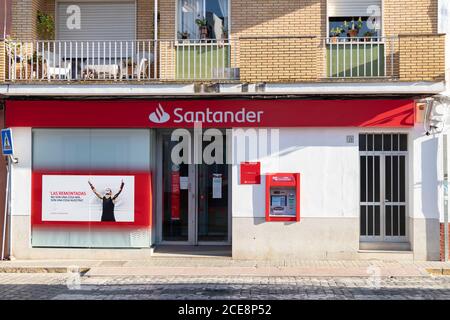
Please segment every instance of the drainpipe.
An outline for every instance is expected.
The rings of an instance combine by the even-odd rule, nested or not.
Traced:
[[[0,39],[5,39],[6,37],[6,32],[7,20],[6,22],[7,16],[7,1],[5,0],[3,2],[4,5],[3,10],[3,16],[2,18],[3,22],[2,35]],[[1,0],[0,0],[0,4],[1,2]]]
[[[449,258],[449,253],[448,242],[449,238],[448,231],[448,225],[449,221],[448,212],[448,135],[444,133],[443,138],[443,159],[444,189],[444,261],[447,262]]]
[[[158,39],[158,0],[154,0],[154,40],[157,41]]]

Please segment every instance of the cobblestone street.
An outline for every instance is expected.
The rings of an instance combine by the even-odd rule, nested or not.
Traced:
[[[363,299],[404,299],[450,299],[450,277],[441,276],[409,277],[384,277],[380,279],[357,277],[334,278],[330,277],[189,277],[169,276],[165,277],[143,276],[96,276],[92,277],[63,274],[11,274],[5,273],[0,275],[0,299],[37,299],[78,300],[92,299],[97,300],[120,299],[192,299],[196,300],[209,299],[336,299],[340,300]]]

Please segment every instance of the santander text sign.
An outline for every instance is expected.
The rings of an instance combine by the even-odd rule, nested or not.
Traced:
[[[409,127],[414,125],[414,100],[408,100],[122,100],[48,101],[14,101],[6,101],[6,126],[51,127],[147,128],[188,128],[199,122],[205,127],[231,128],[236,127]]]

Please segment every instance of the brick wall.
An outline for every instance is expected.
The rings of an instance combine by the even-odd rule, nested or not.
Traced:
[[[399,38],[399,53],[398,57],[399,65],[399,79],[402,81],[443,81],[445,78],[445,35],[425,35],[401,35]]]
[[[240,45],[241,80],[251,82],[262,82],[266,81],[275,82],[291,82],[316,81],[319,76],[319,72],[318,67],[320,64],[319,60],[322,52],[320,39],[316,37],[289,37],[285,38],[241,38]]]
[[[164,40],[160,42],[160,74],[162,79],[171,79],[175,78],[175,67],[176,61],[175,53],[176,53],[173,41],[176,37],[176,0],[159,0],[159,33],[158,38]]]
[[[32,18],[33,2],[32,0],[16,0],[12,2],[12,28],[11,37],[19,39],[33,39],[35,36],[34,27],[35,23],[35,19]]]
[[[254,36],[322,36],[326,36],[326,23],[321,23],[326,21],[326,0],[256,0],[251,1],[241,0],[231,0],[231,15],[232,19],[231,26],[231,37]]]
[[[438,23],[437,4],[438,0],[384,0],[383,8],[384,34],[389,36],[391,35],[425,33],[437,33],[437,21]]]
[[[294,36],[307,35],[326,36],[326,0],[256,0],[252,1],[240,0],[231,0],[231,37],[252,36],[261,36],[287,35]],[[395,35],[405,33],[437,33],[437,0],[384,0],[383,14],[384,30],[385,35]],[[40,10],[54,15],[55,7],[55,0],[13,0],[13,30],[14,36],[26,37],[36,37],[36,11]],[[160,38],[173,38],[175,34],[175,9],[176,0],[159,0],[160,18]],[[153,30],[153,0],[137,0],[138,12],[138,34],[141,39],[151,38]]]
[[[403,34],[436,34],[438,25],[437,0],[384,0],[383,5],[383,31],[384,35],[389,37],[396,36]],[[386,47],[387,52],[392,52],[394,57],[392,69],[394,75],[399,75],[400,71],[400,65],[399,52],[400,48],[397,40],[391,39]],[[391,70],[391,62],[387,59],[387,69]],[[403,66],[403,71],[406,69]]]
[[[154,38],[154,4],[153,0],[137,0],[137,18],[136,22],[137,26],[137,40],[146,40]]]
[[[176,0],[159,0],[159,39],[173,39],[176,34]]]
[[[37,39],[38,37],[36,25],[36,18],[38,10],[51,15],[55,18],[55,0],[13,0],[12,17],[13,30],[12,34],[13,38],[24,39]],[[136,23],[137,27],[137,38],[142,40],[153,39],[153,18],[154,4],[153,0],[137,0],[137,19]]]
[[[326,20],[326,0],[300,0],[296,1],[288,0],[257,0],[253,1],[237,0],[231,0],[231,38],[253,37],[257,36],[264,37],[291,36],[295,37],[304,36],[326,36],[326,23],[321,23]],[[313,40],[299,39],[277,39],[273,38],[269,40],[242,40],[236,43],[232,60],[232,64],[241,67],[241,79],[251,81],[294,81],[294,79],[316,79],[318,65],[322,63],[315,57],[320,53],[317,44],[309,48],[305,46]],[[293,63],[296,65],[291,73],[283,69]],[[284,52],[277,52],[276,45],[281,45]],[[272,68],[270,64],[283,67],[277,71]],[[268,57],[268,52],[274,53],[272,57]],[[287,44],[292,44],[293,48],[288,48]],[[308,61],[312,55],[314,60]],[[257,48],[259,43],[262,48]],[[292,54],[295,59],[288,55]],[[257,61],[262,64],[253,63]],[[307,73],[301,75],[303,71]]]
[[[262,49],[254,48],[255,43],[242,39],[242,44],[246,46],[242,62],[239,41],[234,43],[231,65],[241,67],[241,75],[246,78],[256,74],[259,79],[273,79],[273,81],[307,81],[320,78],[326,66],[324,46],[315,42],[308,50],[306,40],[299,41],[299,36],[316,36],[316,39],[327,36],[326,23],[326,0],[230,0],[231,22],[230,36],[234,39],[240,38],[278,36],[298,37],[290,49],[284,45],[290,42],[285,39],[272,40],[273,44],[269,46],[268,41],[261,41]],[[437,32],[437,0],[383,0],[383,22],[384,34],[388,36],[403,34],[421,34],[422,36],[413,40],[410,36],[403,36],[386,47],[388,53],[393,53],[395,63],[391,66],[387,57],[387,69],[404,81],[425,80],[438,80],[442,77],[440,69],[443,68],[440,54],[443,47],[440,37],[429,35]],[[13,0],[13,37],[23,39],[37,39],[36,12],[40,10],[55,15],[55,0]],[[176,0],[159,0],[159,38],[168,40],[176,37]],[[137,0],[137,39],[153,39],[153,0]],[[161,42],[160,65],[161,75],[165,78],[174,78],[175,70],[175,47],[173,41]],[[280,66],[279,75],[269,68],[270,64]],[[260,72],[251,69],[259,67],[251,61],[258,61],[262,62]],[[292,66],[292,72],[285,72],[285,66]],[[423,48],[430,48],[426,55],[423,54]],[[278,44],[283,51],[274,50]],[[273,53],[273,57],[268,58],[268,52]],[[294,63],[295,58],[303,64]],[[262,70],[266,70],[268,74],[263,74]]]

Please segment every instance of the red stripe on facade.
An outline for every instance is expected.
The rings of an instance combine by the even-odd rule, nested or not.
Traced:
[[[172,100],[164,100],[68,101],[45,100],[35,101],[22,101],[14,100],[6,102],[6,127],[13,127],[82,128],[158,128],[193,127],[196,121],[202,122],[203,127],[231,128],[236,127],[410,127],[414,125],[415,102],[411,100]]]

